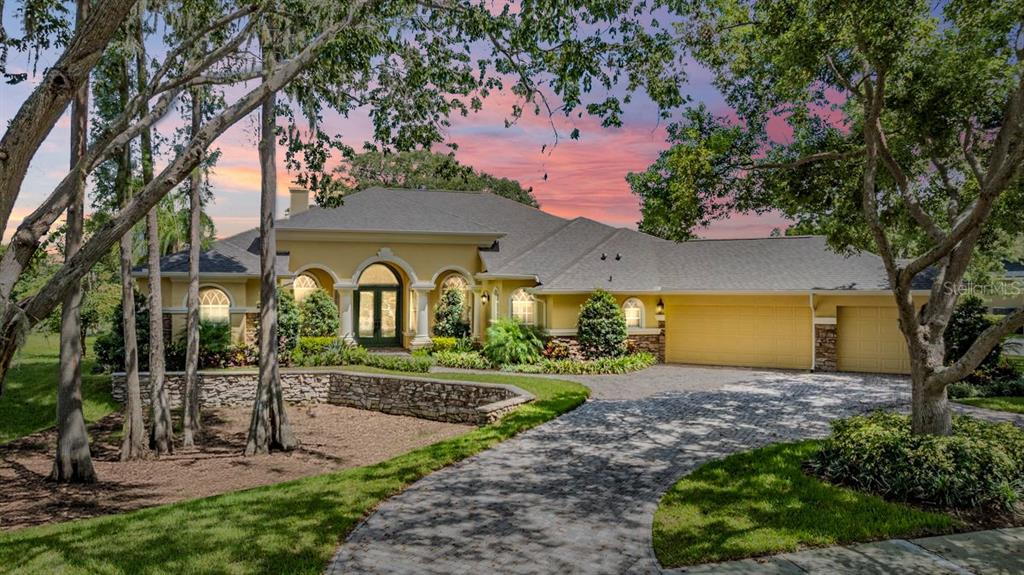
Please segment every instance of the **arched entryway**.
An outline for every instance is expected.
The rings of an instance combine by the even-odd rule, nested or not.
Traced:
[[[354,303],[356,311],[356,326],[355,333],[358,344],[369,347],[401,347],[401,327],[402,284],[400,275],[387,264],[375,263],[366,267],[358,278],[358,285],[354,295]]]

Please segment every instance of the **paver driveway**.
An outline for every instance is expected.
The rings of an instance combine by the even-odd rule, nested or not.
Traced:
[[[763,444],[826,435],[830,419],[885,405],[905,404],[909,386],[902,379],[868,376],[773,372],[661,366],[626,376],[571,379],[592,383],[597,398],[648,396],[631,399],[593,399],[576,410],[462,462],[432,474],[387,501],[349,536],[328,567],[329,573],[611,573],[648,573],[660,571],[651,549],[651,523],[658,499],[676,479],[707,461]],[[616,386],[631,386],[648,391],[615,393]]]

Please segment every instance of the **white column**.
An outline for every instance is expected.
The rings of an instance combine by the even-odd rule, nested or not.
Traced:
[[[471,335],[473,339],[481,340],[482,334],[482,321],[483,305],[481,295],[482,297],[482,290],[478,288],[472,291],[472,304],[473,308],[472,313]]]
[[[350,287],[337,288],[339,296],[339,311],[340,315],[339,336],[345,343],[352,345],[356,345],[355,333],[353,326],[353,289]]]
[[[430,289],[417,289],[417,323],[415,335],[411,342],[411,347],[416,348],[428,346],[431,344],[428,325],[429,325],[428,309]]]

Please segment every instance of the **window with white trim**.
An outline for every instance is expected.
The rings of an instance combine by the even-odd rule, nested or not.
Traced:
[[[204,288],[200,290],[199,299],[199,311],[200,321],[206,322],[227,323],[230,319],[230,301],[226,293],[222,290],[218,288]]]
[[[627,328],[642,328],[644,325],[644,307],[642,302],[636,298],[630,298],[625,301],[622,306],[624,316]]]
[[[463,301],[461,318],[464,322],[468,323],[470,319],[473,303],[469,288],[469,284],[465,277],[460,274],[451,274],[444,279],[441,285],[440,293],[443,294],[450,290],[458,291],[462,296]]]
[[[320,288],[320,286],[316,278],[309,274],[304,273],[296,277],[293,283],[293,293],[296,301],[299,302],[303,301],[307,296]]]
[[[536,320],[535,315],[535,300],[534,296],[523,288],[519,288],[513,292],[510,298],[510,307],[511,317],[523,324],[528,325],[534,325]]]

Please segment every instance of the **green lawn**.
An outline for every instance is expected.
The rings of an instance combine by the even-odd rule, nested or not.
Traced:
[[[536,395],[537,401],[523,406],[496,423],[374,465],[263,487],[112,516],[22,530],[0,534],[0,564],[5,572],[20,573],[58,572],[63,573],[320,573],[337,545],[365,514],[382,501],[429,473],[471,455],[578,406],[587,398],[588,390],[581,385],[551,379],[504,375],[437,374],[430,377],[514,384]]]
[[[878,497],[828,485],[803,473],[800,465],[820,446],[817,441],[775,445],[738,454],[704,465],[678,482],[662,499],[656,512],[653,529],[654,550],[663,567],[674,567],[793,551],[802,546],[820,546],[948,531],[956,525],[951,517],[884,501]]]
[[[956,399],[957,402],[977,407],[1022,414],[1024,414],[1024,397],[1018,396],[1009,396],[1005,397],[986,397],[968,398]]]
[[[6,379],[3,394],[0,398],[0,444],[55,425],[56,399],[56,390],[58,375],[58,353],[59,337],[54,334],[32,333],[16,355]],[[87,421],[94,421],[120,408],[110,396],[110,379],[108,375],[97,375],[90,373],[93,363],[91,349],[83,363],[83,380],[82,384],[83,408]]]

